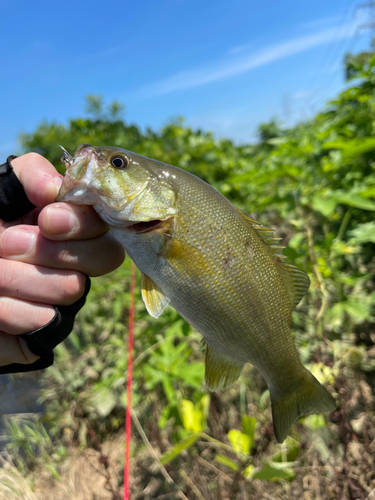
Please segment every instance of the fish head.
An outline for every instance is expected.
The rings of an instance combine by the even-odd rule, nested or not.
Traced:
[[[147,222],[156,220],[163,221],[168,219],[176,214],[176,199],[177,189],[172,176],[167,172],[168,166],[161,162],[156,161],[117,147],[98,147],[87,144],[80,144],[73,158],[64,150],[62,161],[67,165],[67,171],[56,200],[79,205],[92,205],[98,213],[111,227],[122,228],[141,222]]]

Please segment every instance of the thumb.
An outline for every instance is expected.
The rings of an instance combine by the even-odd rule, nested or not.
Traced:
[[[28,153],[11,161],[13,169],[24,188],[27,196],[31,203],[40,208],[54,202],[62,182],[63,177],[58,173],[53,165],[46,159],[42,156],[36,153]]]

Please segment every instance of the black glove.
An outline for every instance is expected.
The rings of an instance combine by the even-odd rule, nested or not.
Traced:
[[[32,364],[25,364],[15,363],[0,367],[0,374],[4,374],[31,371],[46,368],[52,365],[54,360],[53,349],[69,335],[73,328],[75,316],[85,303],[87,295],[90,289],[90,278],[87,276],[84,295],[80,299],[70,306],[54,306],[56,313],[53,319],[46,325],[38,329],[18,336],[26,341],[31,352],[41,357]],[[35,207],[28,199],[22,185],[14,172],[10,162],[17,156],[9,156],[6,163],[0,166],[0,218],[8,222],[16,219],[24,215],[34,209]]]

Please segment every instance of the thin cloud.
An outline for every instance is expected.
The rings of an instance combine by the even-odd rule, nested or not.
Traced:
[[[150,85],[145,86],[139,89],[135,94],[139,97],[150,97],[202,86],[242,74],[257,68],[286,58],[301,53],[318,46],[346,39],[352,37],[356,32],[359,25],[357,20],[353,22],[323,30],[315,34],[304,36],[271,46],[256,53],[249,54],[240,58],[222,61],[204,68],[180,72],[170,77]]]
[[[296,99],[306,99],[314,94],[312,90],[300,90],[302,91],[298,91],[292,96]]]
[[[324,29],[332,28],[335,29],[340,29],[345,27],[344,19],[339,20],[339,16],[333,16],[321,18],[311,21],[301,23],[296,26],[297,32],[303,32],[305,37],[307,31],[321,31]],[[247,52],[253,48],[252,44],[248,43],[236,46],[229,49],[228,53],[232,55]]]
[[[342,24],[345,19],[341,18],[338,14],[334,16],[325,17],[309,21],[300,23],[297,28],[302,30],[311,29],[320,29],[335,26],[341,28]]]

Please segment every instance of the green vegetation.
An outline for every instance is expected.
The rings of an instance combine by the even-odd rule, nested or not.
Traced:
[[[39,152],[61,169],[59,143],[72,153],[80,143],[118,146],[181,167],[206,180],[252,217],[275,229],[285,243],[289,262],[305,270],[311,278],[311,289],[293,314],[293,334],[302,360],[335,395],[339,408],[326,418],[320,415],[301,419],[283,445],[276,445],[272,430],[269,395],[263,378],[250,365],[232,389],[208,395],[203,382],[204,369],[199,335],[169,307],[158,320],[147,315],[140,297],[139,282],[136,293],[135,338],[132,486],[135,498],[175,498],[234,499],[257,498],[366,498],[375,486],[375,407],[373,391],[375,370],[375,261],[374,254],[375,232],[375,55],[370,52],[346,58],[346,73],[351,79],[346,89],[317,116],[288,130],[273,122],[260,125],[257,145],[236,145],[228,139],[217,139],[210,133],[188,128],[180,118],[157,132],[150,130],[143,132],[122,120],[122,106],[115,102],[106,109],[100,97],[90,96],[87,109],[90,117],[73,119],[66,125],[44,122],[34,133],[21,135],[22,150]],[[87,305],[79,314],[73,334],[56,351],[56,364],[43,374],[44,422],[52,439],[28,441],[26,452],[18,454],[18,464],[30,468],[47,462],[56,477],[66,447],[92,447],[100,451],[102,443],[120,433],[124,423],[130,259],[114,273],[94,280]],[[22,445],[26,429],[13,424],[13,450]],[[114,500],[117,489],[111,486]],[[52,440],[57,448],[51,452]]]

